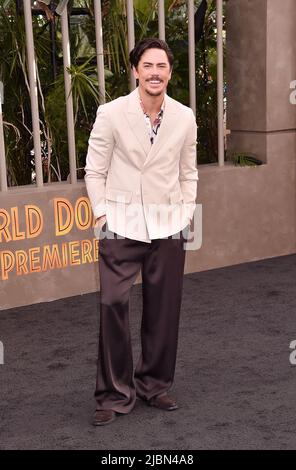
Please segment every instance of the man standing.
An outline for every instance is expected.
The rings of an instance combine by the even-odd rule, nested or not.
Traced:
[[[185,259],[183,228],[188,228],[195,210],[198,173],[196,167],[196,123],[192,110],[169,97],[165,92],[172,73],[173,55],[167,44],[156,37],[140,41],[130,53],[130,61],[138,86],[133,92],[99,107],[90,137],[85,169],[85,182],[97,226],[106,236],[100,240],[99,252],[100,292],[100,323],[98,364],[95,396],[97,404],[93,424],[98,425],[108,424],[115,419],[117,413],[127,414],[132,410],[138,397],[150,405],[165,410],[173,410],[178,407],[176,402],[168,393],[174,378]],[[143,309],[141,329],[141,354],[134,373],[129,324],[129,299],[130,291],[141,269],[142,276]]]

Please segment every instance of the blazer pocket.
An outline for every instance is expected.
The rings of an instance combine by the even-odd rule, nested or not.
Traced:
[[[107,190],[106,188],[106,199],[112,201],[120,203],[130,203],[132,198],[132,191],[128,191],[119,189],[112,188],[108,188]]]
[[[183,201],[183,196],[181,191],[179,190],[178,190],[170,193],[170,202],[171,204],[178,203]]]

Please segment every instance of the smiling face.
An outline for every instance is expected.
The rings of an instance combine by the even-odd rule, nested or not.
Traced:
[[[154,48],[150,48],[143,53],[138,64],[137,69],[133,68],[134,77],[139,80],[139,89],[148,96],[159,96],[165,93],[169,81],[171,77],[171,70],[169,61],[166,52],[162,49]]]

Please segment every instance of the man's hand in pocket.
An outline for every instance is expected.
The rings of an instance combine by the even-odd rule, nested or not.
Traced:
[[[98,218],[97,218],[95,223],[94,228],[98,228],[101,229],[105,223],[106,221],[106,215],[104,215],[102,216]]]

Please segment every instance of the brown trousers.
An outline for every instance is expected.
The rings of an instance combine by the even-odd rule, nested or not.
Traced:
[[[97,403],[97,409],[112,409],[119,413],[129,413],[134,407],[137,396],[144,400],[148,400],[161,393],[168,391],[173,382],[177,352],[178,333],[182,294],[185,257],[186,252],[183,247],[185,237],[181,231],[178,238],[171,237],[152,240],[151,244],[121,237],[111,231],[113,239],[107,237],[100,240],[99,247],[100,297],[100,323],[98,363],[95,396]],[[134,373],[129,321],[129,302],[130,292],[140,270],[142,271],[142,285],[143,307],[141,329],[141,353]],[[106,223],[102,229],[106,228]]]

